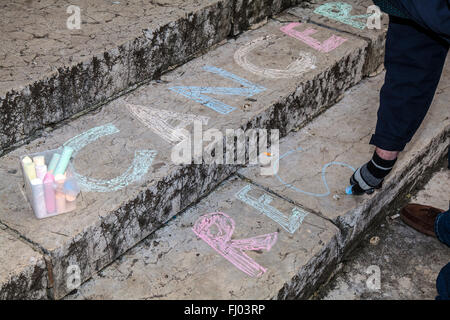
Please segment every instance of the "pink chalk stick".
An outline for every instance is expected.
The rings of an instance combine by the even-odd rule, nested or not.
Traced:
[[[265,273],[266,269],[247,256],[243,251],[265,250],[269,251],[276,242],[278,233],[277,232],[244,239],[234,240],[230,240],[236,226],[234,220],[224,213],[220,212],[215,212],[201,216],[192,229],[196,235],[203,240],[226,259],[242,271],[252,277],[258,277]],[[214,225],[216,232],[212,234],[211,229]]]
[[[317,30],[312,28],[308,28],[301,32],[293,29],[298,26],[302,23],[291,23],[287,25],[280,28],[280,30],[286,34],[299,40],[305,43],[311,47],[321,52],[327,53],[335,49],[347,40],[347,39],[334,35],[333,35],[322,43],[319,41],[309,36],[317,32]]]
[[[47,173],[45,176],[43,181],[44,185],[44,192],[45,200],[47,211],[48,214],[52,214],[56,212],[56,200],[55,196],[54,181],[55,183],[54,177],[51,173]]]

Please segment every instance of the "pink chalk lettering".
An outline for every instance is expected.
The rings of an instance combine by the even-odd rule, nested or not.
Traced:
[[[300,23],[291,23],[279,29],[286,34],[299,40],[305,43],[311,47],[321,52],[327,53],[335,49],[347,40],[347,39],[334,35],[333,35],[322,43],[319,41],[309,36],[317,32],[317,30],[312,28],[308,28],[302,32],[293,29],[302,24]]]
[[[242,271],[252,277],[258,277],[267,271],[267,270],[245,254],[244,251],[267,250],[268,252],[276,242],[278,233],[277,232],[239,240],[230,240],[236,226],[234,220],[224,213],[220,212],[213,212],[205,215],[199,218],[192,229],[197,236],[203,240],[226,259]]]

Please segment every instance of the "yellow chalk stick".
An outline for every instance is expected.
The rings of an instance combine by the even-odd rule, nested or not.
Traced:
[[[35,167],[35,165],[32,161],[31,163],[25,163],[24,166],[24,171],[26,175],[30,181],[37,178]]]
[[[28,163],[32,163],[32,161],[30,157],[27,156],[23,158],[22,161],[22,162],[24,165]]]

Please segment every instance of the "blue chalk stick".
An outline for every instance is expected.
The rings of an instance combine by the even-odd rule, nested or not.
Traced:
[[[57,165],[54,171],[54,175],[55,177],[60,174],[63,175],[65,172],[68,165],[74,149],[68,146],[64,146],[63,151],[61,155]]]
[[[52,173],[53,175],[54,170],[55,170],[58,163],[61,155],[57,153],[54,153],[52,157],[49,165],[48,166],[48,172]]]
[[[354,186],[349,186],[347,187],[346,187],[345,191],[347,195],[352,195],[352,187]]]

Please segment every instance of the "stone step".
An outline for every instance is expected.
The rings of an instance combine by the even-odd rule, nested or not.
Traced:
[[[335,264],[339,255],[337,243],[339,229],[328,221],[275,195],[268,193],[247,181],[234,176],[219,186],[213,193],[157,231],[80,287],[75,294],[69,295],[67,299],[200,299],[207,300],[292,298],[297,297],[304,297],[307,292],[311,292],[328,268]],[[263,196],[265,204],[260,203],[261,207],[273,208],[286,218],[296,213],[298,229],[293,233],[287,232],[284,228],[252,206],[244,203],[239,197],[250,198],[257,203]],[[211,226],[203,217],[214,219]],[[198,237],[194,230],[203,237]]]
[[[444,158],[441,167],[434,172],[430,172],[424,180],[426,184],[422,187],[415,186],[416,195],[407,194],[402,198],[397,197],[395,207],[387,213],[390,217],[366,234],[362,242],[355,251],[342,264],[341,272],[319,291],[317,296],[326,300],[434,300],[437,295],[436,286],[436,280],[440,271],[450,260],[450,249],[436,238],[428,236],[417,231],[404,223],[398,215],[402,207],[409,203],[429,205],[446,211],[449,207],[450,171]],[[371,272],[381,275],[380,281],[370,281]],[[375,245],[369,240],[377,236],[379,242]]]
[[[0,256],[0,300],[43,299],[47,298],[47,270],[45,261],[43,255],[31,248],[29,244],[22,241],[14,234],[7,230],[6,226],[0,224],[0,241],[1,245]]]
[[[427,168],[431,167],[447,153],[450,137],[450,111],[448,107],[450,100],[450,91],[446,89],[450,83],[450,62],[448,58],[445,69],[431,109],[415,136],[400,155],[393,170],[383,183],[382,190],[371,195],[357,196],[346,196],[345,189],[352,171],[369,160],[375,148],[368,144],[375,129],[379,99],[379,92],[384,80],[384,74],[367,79],[364,83],[350,89],[346,94],[345,98],[319,118],[288,138],[280,147],[279,173],[272,176],[261,176],[256,168],[244,168],[239,171],[239,175],[266,189],[307,208],[337,225],[341,231],[340,238],[340,248],[351,248],[361,234],[379,213],[401,193],[416,183]]]
[[[0,154],[33,138],[62,121],[103,103],[144,81],[157,78],[172,67],[184,63],[196,55],[231,36],[239,34],[254,24],[262,21],[268,17],[298,3],[303,0],[256,0],[251,1],[235,0],[204,0],[110,1],[81,0],[76,2],[32,1],[21,0],[2,5],[0,16],[1,35],[0,39],[3,44],[0,55]],[[80,9],[80,29],[71,28],[78,16],[74,4]]]
[[[368,226],[403,192],[407,192],[420,180],[422,173],[446,155],[450,140],[449,86],[450,82],[450,66],[448,62],[435,100],[424,122],[414,138],[400,157],[382,189],[371,195],[349,196],[344,192],[353,169],[365,162],[374,150],[368,143],[375,126],[379,91],[385,74],[367,80],[349,90],[341,101],[297,132],[291,133],[280,142],[280,155],[279,170],[276,176],[261,176],[257,167],[244,168],[196,205],[182,213],[80,287],[69,299],[291,299],[308,298],[330,275],[355,240],[363,235]]]
[[[381,12],[379,13],[379,26],[376,19],[377,12],[370,6],[374,6],[373,1],[369,0],[356,0],[340,2],[331,2],[320,0],[311,0],[300,5],[287,9],[286,12],[299,18],[299,22],[307,22],[312,23],[332,29],[351,34],[364,38],[368,43],[368,47],[366,60],[363,70],[363,75],[374,75],[382,71],[384,58],[384,46],[388,23],[388,15]],[[366,14],[367,19],[360,18]],[[374,30],[379,30],[379,32],[374,32]]]
[[[48,281],[52,297],[59,299],[70,291],[67,285],[68,269],[73,265],[79,266],[82,282],[159,228],[172,217],[207,193],[238,169],[239,165],[177,165],[171,161],[172,149],[178,138],[171,130],[177,126],[185,127],[192,132],[191,120],[200,118],[204,123],[204,130],[214,128],[223,132],[227,129],[271,128],[280,130],[281,137],[303,125],[340,99],[345,90],[362,80],[369,42],[358,36],[311,24],[291,25],[296,16],[282,14],[258,29],[246,32],[236,39],[230,39],[225,44],[138,88],[134,91],[70,122],[15,150],[0,159],[0,222],[45,254],[49,272]],[[78,208],[75,212],[42,220],[36,220],[23,196],[23,182],[18,163],[19,156],[60,147],[63,143],[75,147],[74,166],[83,189]],[[303,31],[310,36],[298,36]],[[312,39],[311,30],[316,32]],[[384,30],[371,30],[376,33]]]

